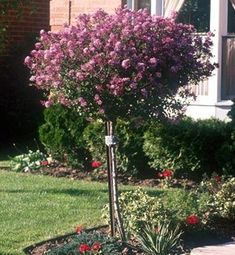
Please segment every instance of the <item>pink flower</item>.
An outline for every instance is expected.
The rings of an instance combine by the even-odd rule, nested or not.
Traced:
[[[78,100],[81,106],[83,107],[87,106],[87,103],[85,99],[81,97],[78,99]]]
[[[187,216],[186,221],[187,224],[191,225],[195,225],[199,224],[200,220],[198,216],[194,214]]]
[[[50,163],[46,160],[42,161],[40,163],[41,166],[48,166],[49,164]]]
[[[163,177],[162,173],[158,172],[157,175],[158,178],[162,178]]]
[[[46,101],[45,100],[44,105],[47,109],[48,108],[52,105],[52,101],[50,100]]]
[[[102,164],[102,162],[98,161],[93,161],[91,164],[92,168],[99,168]]]
[[[150,58],[149,63],[152,65],[156,65],[157,63],[157,59],[155,57],[151,57],[153,58]]]
[[[124,69],[128,69],[130,66],[130,59],[126,59],[122,61],[121,65]]]

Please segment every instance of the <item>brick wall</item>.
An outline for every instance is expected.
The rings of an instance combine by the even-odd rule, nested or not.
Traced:
[[[7,26],[7,37],[6,37],[8,48],[7,46],[8,51],[15,43],[19,43],[23,42],[29,38],[33,36],[38,35],[40,30],[43,29],[49,30],[49,14],[50,10],[49,8],[50,4],[50,0],[32,0],[30,5],[22,7],[18,13],[13,10],[8,12],[6,16],[0,18],[0,21],[5,23]]]
[[[75,18],[78,14],[85,13],[92,13],[96,11],[97,9],[101,8],[105,10],[106,12],[110,13],[114,12],[115,8],[119,7],[124,4],[125,0],[51,0],[50,3],[50,20],[51,30],[55,31],[60,29],[62,25],[66,23],[69,24],[74,22]]]

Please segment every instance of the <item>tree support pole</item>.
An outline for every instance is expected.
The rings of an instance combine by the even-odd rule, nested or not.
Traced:
[[[115,146],[116,144],[114,134],[114,129],[113,122],[107,120],[106,125],[106,134],[105,139],[107,158],[108,173],[109,199],[110,222],[111,226],[111,235],[113,236],[117,235],[116,234],[117,227],[122,241],[126,241],[126,239],[122,220],[120,212],[120,209],[118,199],[117,177],[116,159],[115,152]]]

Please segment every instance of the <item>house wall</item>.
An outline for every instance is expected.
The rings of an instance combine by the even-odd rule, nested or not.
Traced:
[[[37,129],[42,117],[42,108],[40,104],[40,95],[36,89],[29,86],[29,71],[24,65],[24,59],[34,47],[35,38],[38,36],[41,29],[49,29],[49,6],[50,0],[30,0],[30,6],[20,5],[18,11],[12,10],[3,15],[0,16],[0,22],[5,24],[7,27],[7,31],[4,44],[5,46],[4,50],[0,50],[0,95],[5,95],[0,97],[0,114],[1,118],[0,133],[0,149],[2,144],[8,146],[22,137],[37,136]]]
[[[82,13],[92,13],[101,8],[105,10],[105,11],[109,13],[113,13],[116,8],[122,5],[123,0],[67,0],[51,0],[50,3],[50,23],[51,29],[52,31],[56,31],[60,29],[65,23],[70,24],[74,23],[75,21],[76,16],[77,16]]]
[[[196,100],[191,102],[187,109],[186,114],[196,119],[201,118],[216,118],[227,121],[229,120],[227,116],[228,111],[231,109],[232,101],[230,100],[225,100],[222,96],[222,89],[224,86],[222,76],[223,64],[222,58],[223,48],[223,38],[228,36],[228,30],[227,26],[228,16],[228,0],[210,0],[210,31],[214,32],[212,53],[214,57],[211,61],[218,63],[219,67],[214,71],[212,76],[195,88],[194,86],[195,94],[197,96]],[[151,14],[162,15],[164,14],[163,8],[165,0],[150,0],[151,4]],[[136,2],[140,1],[142,0],[127,0],[127,4],[129,8],[134,9],[136,8]],[[230,58],[230,62],[234,62]],[[231,77],[227,77],[228,80]]]
[[[213,48],[212,52],[214,57],[213,61],[219,64],[219,68],[214,71],[212,76],[208,80],[208,95],[198,95],[196,100],[190,104],[187,109],[187,114],[192,117],[196,119],[201,118],[216,118],[227,121],[229,120],[227,113],[231,109],[232,101],[230,100],[223,100],[221,95],[222,81],[222,64],[223,66],[222,57],[222,53],[223,45],[222,41],[223,37],[228,35],[227,28],[228,0],[211,0],[210,30],[214,33],[213,42]]]
[[[5,54],[9,54],[9,51],[13,48],[15,44],[18,44],[27,41],[29,37],[34,37],[40,33],[38,32],[42,29],[49,30],[49,15],[50,11],[49,6],[49,0],[32,0],[29,5],[20,7],[19,11],[13,10],[9,11],[4,17],[0,18],[0,21],[6,24],[7,28],[6,41],[6,47]]]

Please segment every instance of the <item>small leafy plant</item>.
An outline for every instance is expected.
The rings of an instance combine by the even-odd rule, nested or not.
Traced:
[[[141,246],[141,247],[146,254],[153,255],[161,255],[180,254],[175,252],[178,252],[181,248],[182,250],[181,243],[181,238],[180,238],[183,232],[179,230],[179,227],[174,227],[168,222],[162,222],[164,223],[160,223],[156,226],[150,223],[143,223],[141,231],[137,232],[137,238]]]
[[[235,177],[231,178],[224,183],[221,188],[216,194],[214,198],[214,203],[215,209],[219,214],[221,216],[224,218],[230,219],[231,220],[235,220]]]
[[[96,231],[89,232],[81,231],[82,232],[78,234],[73,237],[72,236],[72,241],[60,247],[53,248],[45,254],[48,255],[63,255],[72,254],[76,255],[83,254],[92,255],[96,254],[109,255],[116,255],[121,254],[121,252],[123,248],[121,243],[115,239],[103,234]]]
[[[47,159],[47,155],[42,152],[38,150],[37,151],[33,151],[29,150],[28,153],[23,154],[13,157],[10,162],[10,169],[16,172],[23,172],[34,171],[40,169],[41,167],[49,165],[49,163]]]
[[[123,216],[124,227],[128,238],[131,238],[132,235],[142,229],[142,223],[150,223],[156,224],[160,221],[164,221],[169,215],[169,212],[163,206],[161,199],[158,199],[147,194],[147,192],[140,188],[136,189],[138,190],[133,191],[129,191],[121,193],[119,199],[121,210],[122,218]],[[103,218],[107,220],[108,218],[108,208],[107,204],[103,210]]]

